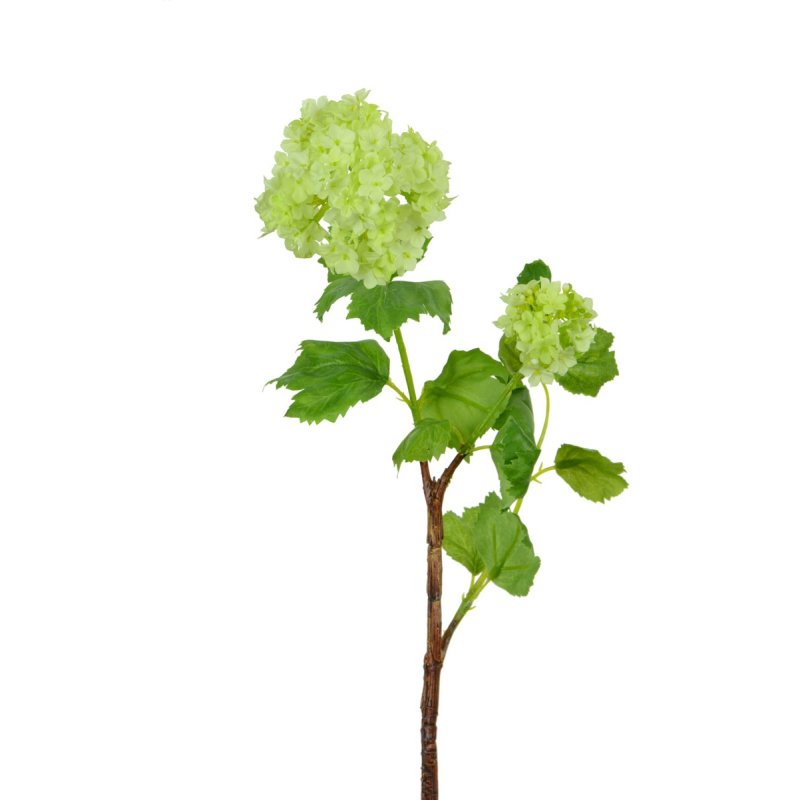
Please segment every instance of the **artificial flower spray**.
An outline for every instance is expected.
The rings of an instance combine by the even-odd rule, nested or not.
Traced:
[[[296,256],[319,260],[323,289],[314,309],[320,321],[336,301],[348,298],[348,316],[395,348],[400,368],[393,375],[385,348],[375,337],[343,342],[315,340],[301,341],[297,361],[273,382],[295,393],[286,415],[307,423],[333,422],[359,402],[366,402],[386,389],[400,397],[409,410],[408,429],[398,431],[398,445],[392,456],[396,467],[416,461],[427,512],[427,645],[424,657],[421,711],[421,800],[438,799],[437,715],[441,672],[452,636],[481,593],[491,584],[515,596],[528,595],[541,563],[520,513],[528,489],[552,471],[588,501],[605,502],[627,488],[623,466],[590,448],[564,443],[543,460],[553,384],[569,392],[593,397],[618,374],[611,333],[595,325],[593,302],[577,293],[570,284],[553,280],[549,266],[539,260],[526,264],[506,293],[495,325],[501,330],[497,358],[476,349],[451,351],[439,375],[418,385],[402,333],[403,325],[425,314],[440,319],[445,335],[450,327],[452,295],[444,281],[398,281],[424,258],[431,239],[431,224],[443,219],[450,202],[448,168],[440,149],[412,130],[395,133],[390,118],[361,91],[334,102],[324,98],[304,101],[299,118],[289,123],[270,178],[255,205],[266,234],[276,232]],[[459,513],[445,509],[445,494],[456,473],[472,457],[491,457],[498,479],[485,496]],[[464,566],[470,575],[459,606],[446,628],[442,618],[442,552]],[[532,388],[542,412],[541,425],[534,426]],[[431,462],[442,458],[443,468],[434,476]]]

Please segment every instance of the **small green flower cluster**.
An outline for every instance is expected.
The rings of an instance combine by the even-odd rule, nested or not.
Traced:
[[[588,322],[595,317],[591,300],[576,293],[569,284],[542,278],[525,284],[518,284],[501,297],[507,304],[506,312],[495,323],[515,347],[521,363],[520,371],[532,385],[552,382],[556,375],[563,375],[577,363],[577,356],[588,350],[595,336],[596,328]]]
[[[324,97],[303,102],[300,117],[289,124],[270,179],[265,180],[265,190],[256,203],[256,209],[264,223],[264,234],[275,231],[298,257],[308,258],[318,254],[332,273],[353,276],[369,288],[387,283],[391,278],[413,269],[422,257],[431,222],[443,219],[449,201],[448,163],[435,143],[430,145],[412,130],[395,135],[390,118],[366,99],[368,91],[363,90],[333,102]]]

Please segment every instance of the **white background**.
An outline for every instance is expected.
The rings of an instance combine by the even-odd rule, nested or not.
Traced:
[[[796,398],[799,192],[798,30],[791,3],[337,3],[145,2],[8,3],[0,14],[2,259],[1,327],[0,794],[4,799],[409,798],[418,796],[418,708],[424,640],[424,511],[415,468],[395,474],[389,456],[409,427],[408,414],[388,392],[338,422],[311,428],[282,417],[291,396],[261,385],[288,367],[301,338],[364,338],[341,304],[321,326],[310,311],[325,282],[319,264],[295,260],[276,237],[263,238],[252,206],[287,124],[306,97],[368,89],[401,130],[410,125],[442,146],[457,197],[413,279],[446,279],[456,299],[451,335],[431,320],[410,324],[407,341],[419,382],[436,374],[451,348],[496,347],[499,298],[525,262],[539,257],[596,302],[599,323],[615,332],[621,376],[594,400],[556,391],[546,457],[564,440],[597,449],[626,464],[631,489],[604,507],[581,500],[550,473],[522,507],[542,566],[530,597],[517,599],[490,588],[454,638],[443,676],[440,735],[442,798],[456,799],[800,798],[800,693]],[[458,474],[447,504],[458,511],[494,486],[486,453]],[[446,563],[446,617],[467,585],[464,569]]]

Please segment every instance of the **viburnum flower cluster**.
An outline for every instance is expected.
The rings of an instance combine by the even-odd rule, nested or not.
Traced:
[[[353,276],[368,288],[385,284],[396,276],[412,270],[423,255],[431,223],[445,218],[444,209],[450,204],[448,166],[435,142],[429,144],[414,130],[394,134],[389,116],[367,100],[368,91],[362,90],[333,102],[324,97],[303,102],[300,117],[287,125],[281,151],[277,152],[271,178],[266,180],[264,193],[256,200],[256,209],[264,224],[264,234],[276,231],[290,250],[303,259],[318,255],[332,274]]]
[[[592,300],[581,296],[567,283],[542,278],[523,284],[518,284],[501,297],[507,305],[505,314],[495,322],[515,348],[521,364],[519,371],[527,378],[530,384],[551,383],[557,375],[563,375],[577,363],[577,356],[587,351],[595,337],[596,329],[590,322],[596,315],[592,307]]]

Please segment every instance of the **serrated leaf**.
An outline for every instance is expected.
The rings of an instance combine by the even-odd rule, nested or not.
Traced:
[[[451,428],[450,447],[461,448],[472,443],[486,431],[503,410],[501,401],[506,393],[506,383],[511,378],[503,365],[478,349],[467,351],[452,351],[440,375],[435,379],[424,384],[419,400],[420,417],[449,421]]]
[[[531,434],[533,433],[533,411],[531,398],[529,389],[524,386],[519,386],[511,392],[508,402],[502,411],[493,423],[491,427],[498,430],[511,418],[515,418],[520,424],[530,428]]]
[[[429,461],[444,454],[450,438],[450,427],[449,422],[442,420],[422,419],[402,441],[393,455],[393,462],[399,468],[402,462]]]
[[[512,339],[506,336],[501,336],[498,352],[498,356],[500,360],[512,374],[518,372],[521,367],[521,362],[518,351]]]
[[[614,352],[610,348],[614,340],[614,335],[604,329],[598,328],[593,341],[589,349],[577,358],[577,363],[564,374],[556,377],[557,382],[568,391],[577,394],[596,396],[603,385],[619,374]]]
[[[323,317],[336,301],[351,294],[359,286],[359,281],[349,276],[333,278],[327,285],[321,296],[315,305],[315,313],[318,319],[322,322]]]
[[[579,495],[594,502],[603,502],[618,495],[628,487],[628,483],[620,474],[626,470],[621,462],[613,462],[597,451],[568,444],[563,444],[556,453],[555,464],[557,474]]]
[[[479,513],[473,529],[475,546],[483,562],[488,575],[494,583],[511,594],[517,596],[527,596],[541,561],[535,554],[526,527],[515,513],[503,509],[501,500],[496,494],[490,493],[479,508]]]
[[[445,333],[449,332],[452,301],[450,290],[443,281],[412,282],[404,281],[392,281],[387,284],[367,289],[360,283],[353,292],[351,301],[348,307],[348,318],[358,318],[365,328],[376,332],[389,342],[394,330],[410,319],[419,321],[421,313],[440,318],[443,323]]]
[[[452,512],[445,513],[443,517],[443,549],[452,558],[466,567],[472,575],[479,575],[485,568],[475,543],[475,527],[480,511],[480,506],[465,509],[460,516]]]
[[[498,432],[491,447],[491,455],[497,471],[500,482],[502,502],[505,508],[515,500],[524,497],[530,486],[530,479],[540,454],[534,439],[534,424],[531,400],[529,390],[523,386],[513,391],[505,410],[495,423]]]
[[[550,268],[541,260],[536,260],[525,265],[522,271],[517,277],[517,284],[525,284],[544,277],[549,279],[552,277]]]
[[[323,420],[334,421],[358,402],[365,402],[380,393],[389,379],[389,359],[379,344],[372,340],[349,342],[334,342],[307,340],[300,343],[300,354],[292,367],[278,378],[273,380],[277,387],[285,387],[297,393],[285,415],[310,423],[317,423]]]

